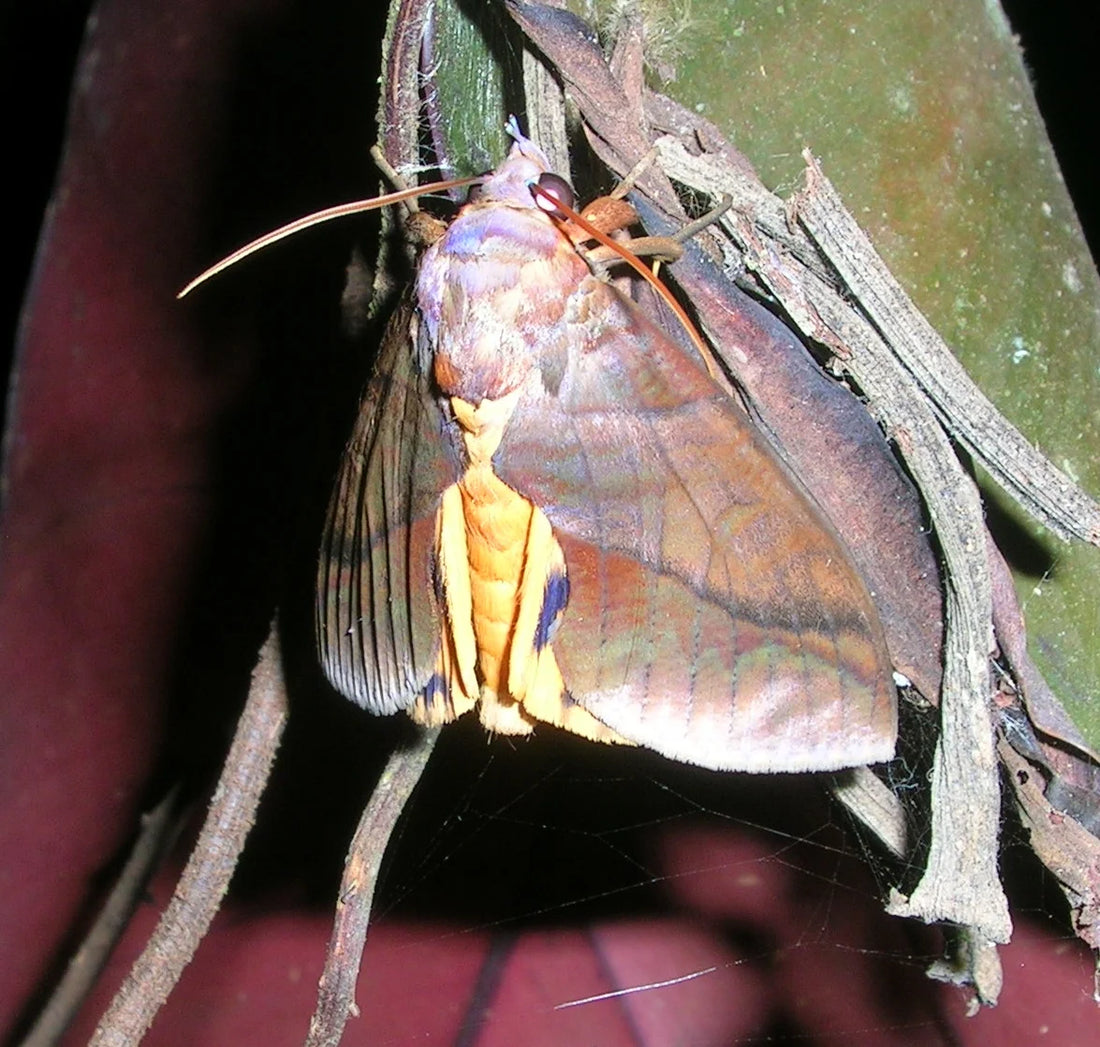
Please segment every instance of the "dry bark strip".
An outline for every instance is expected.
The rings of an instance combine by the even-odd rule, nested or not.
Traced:
[[[860,307],[886,338],[891,347],[935,407],[945,427],[959,438],[1016,501],[1063,540],[1077,538],[1100,546],[1100,506],[1042,455],[991,403],[969,377],[946,344],[900,286],[822,172],[819,163],[806,150],[807,189],[794,200],[796,217],[830,262]]]
[[[128,859],[99,915],[78,949],[69,962],[65,973],[44,1009],[20,1047],[50,1047],[59,1042],[105,966],[115,945],[121,936],[159,862],[181,824],[178,807],[179,789],[174,786],[154,809],[142,816],[141,830]]]
[[[249,693],[201,832],[168,907],[95,1032],[89,1047],[130,1047],[139,1043],[204,937],[226,891],[246,839],[254,823],[259,800],[265,788],[288,715],[288,704],[276,621],[272,622],[253,674]]]
[[[420,731],[416,744],[391,754],[365,808],[347,856],[337,904],[335,921],[319,986],[317,1005],[310,1024],[306,1047],[337,1047],[348,1018],[359,1014],[354,997],[380,866],[390,838],[404,809],[427,764],[439,734],[439,729]]]
[[[747,215],[734,212],[725,225],[744,252],[745,263],[780,302],[794,323],[809,337],[832,348],[869,398],[873,412],[896,442],[924,496],[943,550],[947,569],[947,627],[940,735],[934,759],[931,848],[924,876],[909,899],[895,898],[890,911],[931,922],[946,921],[973,928],[979,941],[1006,942],[1011,932],[1007,904],[996,873],[1000,796],[990,703],[989,657],[993,646],[991,590],[985,555],[985,532],[977,490],[961,465],[933,409],[880,333],[884,328],[867,320],[834,285],[797,263],[780,246],[768,241]],[[729,192],[727,181],[713,168],[705,172],[708,157],[692,157],[677,139],[658,140],[664,170],[677,180],[707,193]],[[812,216],[840,204],[819,173],[809,193],[800,199],[798,213]],[[983,1000],[996,997],[996,978],[973,971]]]

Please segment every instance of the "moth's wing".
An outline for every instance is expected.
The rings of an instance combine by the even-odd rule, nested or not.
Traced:
[[[546,512],[565,554],[570,596],[552,643],[569,696],[618,733],[672,757],[718,769],[766,771],[825,770],[891,758],[896,736],[896,694],[878,620],[869,594],[834,531],[740,410],[693,359],[608,286],[592,279],[583,288],[582,322],[555,326],[538,349],[541,381],[529,381],[495,458],[498,475]]]
[[[430,387],[425,353],[416,351],[417,323],[412,308],[401,307],[388,327],[375,370],[363,398],[355,429],[346,449],[330,505],[319,561],[317,589],[317,638],[322,665],[333,687],[374,713],[386,714],[410,707],[429,682],[436,667],[440,633],[433,579],[436,510],[442,492],[458,475],[458,463],[440,410]]]

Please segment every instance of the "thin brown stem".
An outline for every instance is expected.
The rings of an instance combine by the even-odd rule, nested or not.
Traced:
[[[306,1047],[335,1047],[339,1042],[349,1015],[358,1015],[354,994],[381,862],[390,837],[405,806],[426,766],[438,736],[438,729],[422,731],[418,743],[391,755],[367,804],[349,850],[337,903],[333,933],[330,939],[324,972],[320,980],[316,1010],[311,1020]]]
[[[21,1047],[51,1047],[59,1041],[93,986],[129,920],[146,885],[174,832],[177,823],[179,790],[174,786],[153,809],[142,817],[141,830],[129,856],[102,909],[77,951],[70,960],[65,973]]]
[[[286,721],[288,707],[276,624],[274,620],[252,675],[250,691],[203,828],[172,899],[145,948],[100,1023],[90,1043],[92,1047],[130,1047],[139,1043],[205,934],[221,902],[254,819]]]

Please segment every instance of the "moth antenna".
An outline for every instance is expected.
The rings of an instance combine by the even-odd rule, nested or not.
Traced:
[[[547,211],[553,217],[555,213],[575,224],[593,238],[616,254],[652,286],[673,312],[690,338],[711,377],[720,380],[719,374],[709,347],[697,330],[684,309],[663,283],[639,258],[588,221],[563,201],[533,181],[529,187],[533,194],[546,204]]]
[[[180,299],[211,278],[253,254],[285,238],[316,225],[336,219],[376,209],[411,199],[424,194],[472,185],[483,180],[482,175],[464,178],[446,180],[423,186],[411,187],[370,199],[349,202],[308,214],[263,235],[233,252],[194,278],[176,295]]]

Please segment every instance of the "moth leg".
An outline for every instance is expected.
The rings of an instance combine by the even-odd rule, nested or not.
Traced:
[[[654,146],[643,156],[637,162],[616,186],[612,190],[609,196],[614,199],[623,199],[634,187],[639,177],[654,164],[659,154],[658,148]]]
[[[713,224],[732,207],[732,197],[725,193],[717,204],[703,215],[670,235],[648,235],[620,241],[622,247],[639,258],[650,258],[656,263],[675,263],[683,254],[682,244]],[[618,208],[628,206],[619,197],[618,187],[610,196],[594,201],[583,216],[605,232],[627,227],[637,221],[636,214],[619,213]],[[586,259],[596,272],[602,275],[621,261],[621,255],[607,246],[599,246],[585,251]]]
[[[683,249],[677,238],[661,236],[643,236],[620,241],[621,247],[640,258],[649,258],[655,263],[674,263],[683,256]],[[585,257],[597,275],[602,277],[614,267],[623,263],[622,255],[611,248],[602,245],[585,251]]]

